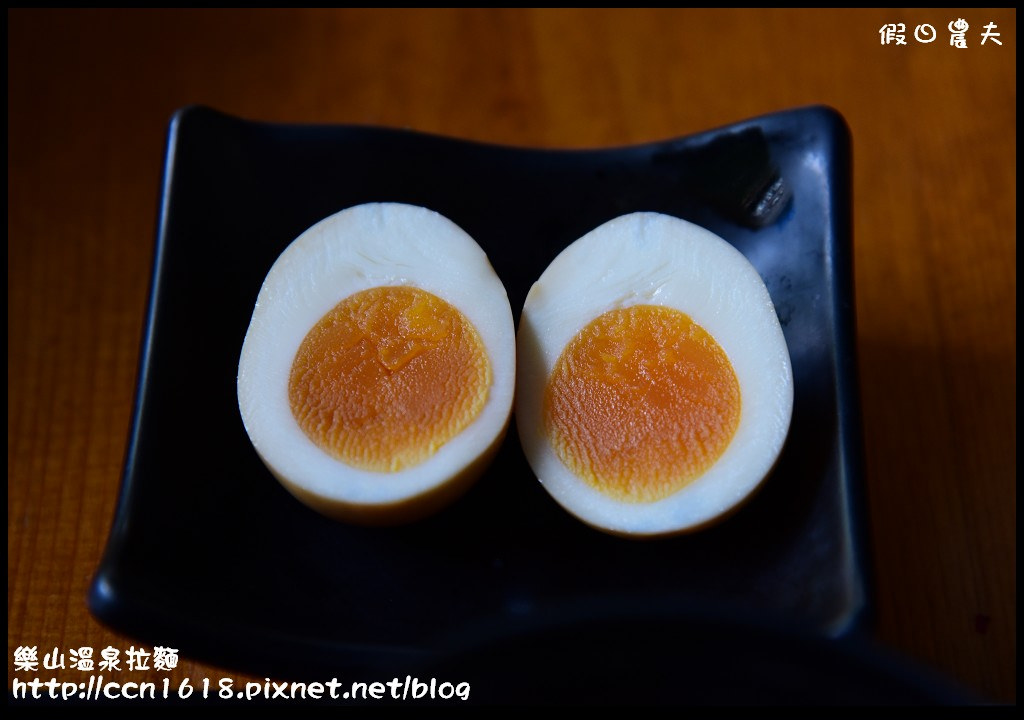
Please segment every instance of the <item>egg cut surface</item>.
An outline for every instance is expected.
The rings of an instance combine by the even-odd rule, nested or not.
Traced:
[[[753,494],[775,466],[788,434],[793,406],[793,377],[788,347],[767,288],[755,267],[728,242],[698,225],[660,213],[644,212],[616,217],[573,242],[554,259],[528,293],[521,316],[517,340],[518,363],[515,419],[524,453],[542,485],[561,506],[588,525],[613,534],[634,537],[654,537],[693,531],[725,518]]]
[[[298,499],[329,517],[362,524],[392,524],[417,520],[442,508],[460,496],[488,466],[506,434],[512,409],[516,364],[514,323],[506,291],[479,244],[453,222],[430,209],[398,203],[373,203],[347,208],[315,224],[292,242],[271,267],[261,287],[241,351],[237,381],[238,402],[243,424],[256,452],[275,477]]]

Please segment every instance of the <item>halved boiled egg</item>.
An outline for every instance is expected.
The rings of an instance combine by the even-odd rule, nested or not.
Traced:
[[[291,243],[271,267],[260,290],[242,348],[237,377],[238,402],[244,426],[262,462],[293,495],[316,510],[339,519],[370,524],[410,521],[438,510],[466,490],[488,464],[504,437],[511,413],[515,380],[515,330],[507,294],[483,250],[465,231],[435,211],[399,203],[372,203],[346,209],[315,224]]]
[[[518,334],[516,423],[526,458],[545,489],[569,512],[600,530],[627,536],[659,536],[695,530],[722,518],[748,498],[771,472],[787,438],[793,406],[793,380],[789,350],[768,291],[756,269],[738,250],[710,231],[678,218],[650,212],[620,216],[593,230],[560,253],[531,288],[522,312]]]

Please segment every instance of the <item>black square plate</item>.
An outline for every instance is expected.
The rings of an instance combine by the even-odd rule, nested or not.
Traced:
[[[850,215],[850,136],[842,117],[827,107],[800,108],[669,141],[623,148],[562,151],[501,147],[393,129],[270,124],[240,120],[202,106],[179,111],[171,122],[151,296],[133,425],[116,518],[88,600],[94,616],[119,631],[199,660],[260,675],[309,679],[397,672],[454,656],[455,650],[588,617],[598,629],[608,617],[664,624],[712,617],[779,626],[820,638],[845,638],[863,629],[871,608],[865,544],[859,401],[856,386]],[[573,519],[549,498],[529,470],[513,427],[494,465],[465,497],[430,519],[400,528],[370,529],[335,523],[298,504],[269,474],[250,444],[239,417],[235,382],[240,349],[260,284],[277,255],[304,229],[342,208],[378,200],[424,205],[455,221],[483,246],[508,292],[516,320],[531,284],[565,245],[613,217],[638,210],[673,214],[706,227],[734,244],[758,268],[772,295],[791,351],[795,380],[794,415],[788,442],[776,470],[753,500],[724,523],[696,534],[658,541],[630,541],[598,533]]]

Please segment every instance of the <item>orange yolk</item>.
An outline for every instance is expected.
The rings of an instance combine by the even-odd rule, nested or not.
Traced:
[[[491,382],[491,366],[479,334],[463,313],[437,296],[412,286],[374,287],[344,299],[318,321],[304,339],[294,359],[289,380],[289,399],[293,414],[306,435],[325,452],[350,465],[370,471],[395,471],[421,463],[475,420],[486,402]]]
[[[594,488],[614,498],[632,502],[649,502],[662,499],[681,489],[711,467],[724,452],[738,427],[741,409],[740,385],[731,363],[719,344],[686,314],[663,306],[640,305],[604,313],[587,325],[568,344],[557,361],[544,394],[544,426],[560,459],[575,473]]]

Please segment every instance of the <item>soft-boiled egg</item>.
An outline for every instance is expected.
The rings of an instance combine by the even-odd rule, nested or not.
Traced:
[[[465,491],[492,459],[509,425],[515,385],[515,330],[507,293],[481,247],[455,223],[430,209],[398,203],[374,203],[350,207],[320,221],[291,242],[270,269],[262,285],[242,347],[237,378],[237,394],[242,421],[255,450],[274,476],[298,499],[330,517],[365,524],[406,522],[437,511]]]
[[[614,535],[647,537],[693,531],[723,518],[751,496],[773,469],[788,435],[793,405],[793,377],[787,344],[765,283],[750,262],[728,242],[702,227],[665,214],[647,212],[624,215],[601,225],[567,247],[551,263],[528,292],[520,320],[515,418],[524,452],[537,478],[556,501],[585,523]]]

